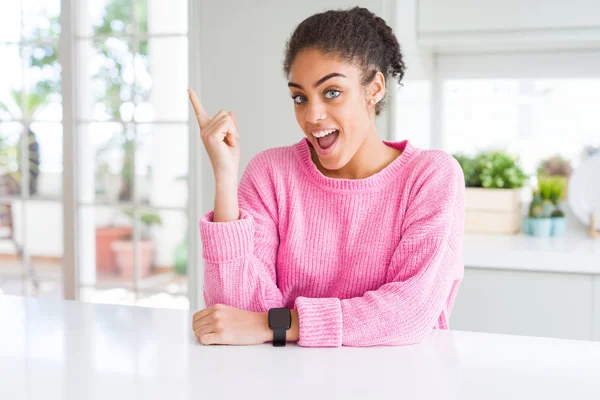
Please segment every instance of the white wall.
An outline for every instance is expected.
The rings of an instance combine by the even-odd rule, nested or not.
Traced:
[[[418,44],[418,32],[417,28],[418,14],[418,0],[397,0],[395,16],[396,18],[394,30],[401,47],[406,69],[402,87],[397,90],[395,100],[389,105],[394,109],[393,126],[391,127],[392,139],[397,140],[409,139],[413,145],[422,148],[431,148],[432,144],[431,136],[432,88],[432,80],[434,73],[434,59],[431,51],[421,48]]]
[[[25,219],[24,217],[23,202],[19,201],[12,202],[12,210],[14,229],[14,235],[17,242],[22,246],[24,236],[29,246],[29,254],[35,256],[39,256],[62,257],[63,251],[63,216],[61,203],[57,202],[39,201],[32,200],[27,202],[26,206]],[[16,254],[16,250],[12,242],[8,240],[2,240],[0,243],[0,254]]]
[[[506,0],[419,0],[419,17],[420,32],[474,32],[499,31],[550,30],[560,29],[600,28],[600,3],[596,0],[546,0],[540,1]]]
[[[474,52],[478,53],[528,51],[554,50],[561,49],[578,50],[600,47],[600,2],[596,0],[574,0],[570,1],[558,0],[531,1],[513,0],[500,1],[495,0],[417,0],[419,5],[418,44],[439,53]]]

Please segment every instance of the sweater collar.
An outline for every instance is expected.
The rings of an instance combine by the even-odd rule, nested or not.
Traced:
[[[366,178],[358,179],[331,178],[322,174],[312,160],[310,149],[312,145],[308,138],[304,138],[294,146],[295,152],[301,163],[302,168],[314,182],[321,186],[332,189],[342,191],[353,191],[351,192],[366,190],[381,189],[393,180],[402,171],[414,152],[415,149],[408,140],[397,142],[383,140],[383,143],[390,147],[400,150],[402,154],[380,171]]]

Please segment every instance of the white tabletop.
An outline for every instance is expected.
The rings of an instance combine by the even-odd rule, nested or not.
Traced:
[[[365,348],[303,348],[293,345],[276,349],[267,344],[247,347],[221,346],[202,346],[195,341],[190,329],[190,313],[183,311],[92,304],[64,301],[0,296],[0,399],[20,400],[89,399],[117,400],[126,399],[378,399],[600,399],[600,343],[462,332],[434,331],[426,342],[416,346]]]

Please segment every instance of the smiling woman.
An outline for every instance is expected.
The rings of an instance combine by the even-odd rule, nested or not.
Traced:
[[[375,130],[375,116],[381,109],[380,103],[385,94],[385,77],[379,70],[373,74],[373,78],[367,85],[363,84],[364,67],[343,61],[340,56],[332,56],[314,48],[309,47],[299,51],[290,67],[288,84],[294,104],[297,122],[309,139],[315,163],[324,175],[332,177],[355,179],[369,176],[381,170],[400,154],[399,150],[387,146],[377,138]],[[377,164],[368,160],[377,160]]]
[[[347,10],[328,11],[308,17],[296,28],[286,47],[284,67],[297,122],[306,137],[294,145],[264,150],[250,161],[238,186],[237,177],[240,155],[238,128],[234,113],[221,110],[211,119],[192,90],[189,95],[198,118],[201,138],[213,166],[216,182],[215,208],[200,220],[204,264],[204,298],[207,308],[194,314],[192,327],[201,344],[260,344],[273,339],[273,345],[284,346],[286,341],[298,341],[299,346],[356,346],[403,345],[421,342],[434,329],[448,329],[450,312],[463,275],[462,248],[464,218],[464,176],[457,162],[445,152],[419,150],[407,141],[392,142],[378,139],[375,118],[383,108],[387,79],[401,81],[405,68],[399,44],[389,25],[368,10],[358,7]]]

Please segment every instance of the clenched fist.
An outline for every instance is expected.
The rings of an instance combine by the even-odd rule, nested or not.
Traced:
[[[192,324],[192,328],[200,343],[206,345],[218,344],[227,345],[252,345],[261,344],[271,340],[273,336],[272,332],[268,326],[268,317],[267,313],[252,312],[220,304],[215,305],[200,311],[194,314]]]

